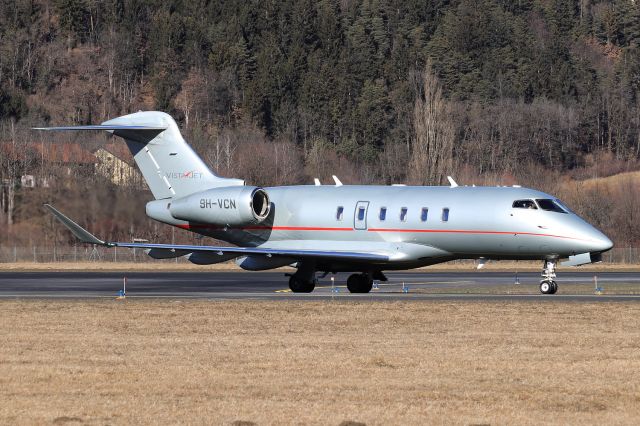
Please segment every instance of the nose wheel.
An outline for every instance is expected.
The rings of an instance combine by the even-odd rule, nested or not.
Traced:
[[[558,289],[558,285],[554,279],[556,276],[555,272],[556,264],[556,260],[545,260],[544,267],[541,275],[542,279],[540,283],[540,292],[543,294],[555,294]]]
[[[542,281],[540,284],[540,292],[543,294],[554,294],[556,293],[558,289],[558,284],[554,281]]]

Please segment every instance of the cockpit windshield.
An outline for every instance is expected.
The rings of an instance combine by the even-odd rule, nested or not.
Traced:
[[[530,199],[524,199],[522,200],[518,200],[514,201],[512,206],[513,208],[532,209],[537,209],[537,207],[534,201]]]
[[[554,202],[560,206],[565,212],[569,213],[573,213],[574,212],[561,201],[559,199],[555,199]]]
[[[536,199],[537,204],[539,205],[541,209],[547,211],[551,211],[561,213],[568,213],[568,209],[565,209],[563,205],[557,200],[547,199]]]

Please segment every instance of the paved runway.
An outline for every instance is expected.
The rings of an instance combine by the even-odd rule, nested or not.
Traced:
[[[337,274],[333,288],[329,277],[322,279],[312,294],[294,294],[288,291],[287,279],[282,272],[212,272],[0,272],[0,298],[83,298],[114,297],[122,287],[123,277],[127,278],[127,297],[234,299],[316,300],[340,298],[346,300],[496,300],[555,301],[640,301],[640,285],[640,273],[618,272],[597,273],[598,285],[605,288],[604,295],[582,294],[593,285],[594,273],[574,272],[560,274],[558,280],[560,289],[557,295],[540,295],[538,289],[539,273],[519,273],[520,284],[516,286],[514,273],[485,271],[475,272],[400,272],[388,273],[389,283],[382,283],[369,294],[350,294],[344,286],[347,274]],[[606,294],[606,286],[616,286],[618,295]]]

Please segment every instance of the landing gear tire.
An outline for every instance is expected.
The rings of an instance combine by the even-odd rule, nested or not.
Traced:
[[[556,293],[558,289],[558,284],[554,281],[542,281],[540,284],[540,292],[543,294],[554,294]]]
[[[371,290],[373,285],[373,281],[368,274],[352,274],[347,280],[347,286],[348,290],[352,293],[369,293]]]
[[[551,285],[550,282],[546,281],[542,281],[540,284],[540,292],[543,294],[550,294],[551,289]]]
[[[314,290],[315,286],[315,281],[310,281],[304,280],[294,275],[292,275],[289,280],[289,287],[292,292],[297,293],[310,293]]]

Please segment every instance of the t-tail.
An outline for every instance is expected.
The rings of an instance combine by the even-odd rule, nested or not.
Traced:
[[[130,114],[106,121],[100,125],[38,128],[38,130],[57,131],[104,130],[123,138],[155,199],[162,199],[184,197],[191,194],[213,188],[245,185],[242,179],[225,178],[215,175],[186,142],[182,136],[176,123],[171,116],[162,112],[149,111]]]

